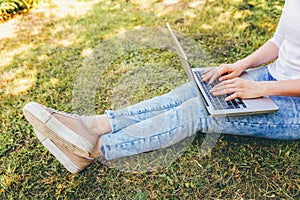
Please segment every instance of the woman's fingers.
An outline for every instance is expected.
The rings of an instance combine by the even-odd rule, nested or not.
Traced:
[[[229,69],[228,71],[227,67],[221,65],[220,67],[216,68],[216,69],[212,75],[209,80],[209,84],[212,84],[216,79],[224,74],[229,72]]]
[[[212,77],[215,72],[216,68],[214,68],[204,71],[204,73],[202,77],[201,76],[202,80],[202,81],[206,82],[208,80]]]
[[[206,82],[206,81],[210,80],[209,81],[210,84],[214,82],[218,77],[222,75],[224,70],[225,70],[223,66],[221,64],[221,66],[214,68],[209,69],[205,71],[202,77],[202,81]]]
[[[229,73],[225,75],[221,76],[219,80],[222,81],[223,81],[227,80],[232,79],[238,76],[238,75],[235,74],[237,73],[232,72],[230,73]]]
[[[215,92],[227,89],[234,88],[236,87],[236,83],[235,85],[236,80],[234,79],[231,79],[223,81],[215,86],[214,87],[211,91],[211,92]]]
[[[243,93],[241,91],[240,92],[238,88],[225,88],[219,91],[213,92],[212,91],[212,95],[217,96],[222,95],[229,94],[229,96],[225,98],[225,101],[229,101],[240,97],[241,98],[243,97]]]
[[[238,81],[238,78],[233,78],[235,79],[230,79],[222,82],[218,84],[212,89],[211,90],[212,95],[216,96],[230,94],[225,100],[227,101],[231,100],[235,98],[242,97],[242,94],[241,89],[236,82]]]
[[[238,92],[237,92],[235,93],[234,93],[225,98],[225,101],[229,101],[237,98],[242,97],[242,94]]]
[[[235,64],[221,64],[220,66],[215,68],[209,69],[205,71],[203,77],[202,75],[202,79],[204,82],[209,80],[209,84],[212,84],[218,77],[220,81],[229,80],[227,79],[232,79],[239,76],[244,70],[239,65]]]
[[[258,82],[253,81],[240,78],[235,78],[223,81],[212,88],[210,92],[215,96],[222,95],[226,95],[224,94],[230,95],[224,100],[228,101],[239,97],[240,98],[254,98],[262,96],[260,88],[260,83]]]
[[[209,73],[210,72],[214,71],[216,69],[214,68],[210,68],[204,71],[204,75]]]
[[[211,90],[212,95],[216,96],[220,95],[231,94],[237,91],[237,88],[233,87],[235,86],[230,85],[228,86],[222,86],[215,89]]]

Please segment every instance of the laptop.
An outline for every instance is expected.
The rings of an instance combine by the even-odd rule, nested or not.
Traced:
[[[241,99],[239,98],[226,102],[225,99],[228,95],[212,96],[209,91],[215,85],[219,83],[217,79],[213,84],[209,84],[208,81],[204,83],[201,79],[203,72],[209,68],[205,67],[201,68],[191,68],[189,64],[188,59],[176,36],[167,22],[166,24],[169,32],[175,45],[176,52],[187,75],[189,82],[194,85],[201,99],[207,114],[211,116],[224,116],[247,115],[254,114],[275,112],[279,109],[272,99],[267,96],[251,99]],[[251,76],[245,71],[240,77],[242,78],[252,80]]]

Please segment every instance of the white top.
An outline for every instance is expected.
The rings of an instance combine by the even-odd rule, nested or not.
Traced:
[[[279,23],[276,31],[270,41],[274,43],[279,49],[278,59],[268,67],[270,73],[275,79],[280,80],[287,80],[300,79],[300,0],[286,0]]]

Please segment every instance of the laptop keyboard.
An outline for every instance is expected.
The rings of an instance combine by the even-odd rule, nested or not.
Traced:
[[[247,107],[243,101],[239,98],[228,101],[225,101],[225,98],[230,95],[227,95],[213,96],[209,91],[216,85],[221,82],[217,79],[213,84],[209,84],[208,82],[204,82],[201,80],[202,74],[203,76],[203,71],[194,71],[195,74],[197,78],[201,84],[207,96],[215,109],[217,110],[234,109],[246,108]]]

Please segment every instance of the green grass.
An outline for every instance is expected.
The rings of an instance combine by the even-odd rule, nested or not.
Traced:
[[[123,30],[130,31],[139,26],[158,28],[165,26],[165,22],[169,21],[175,31],[187,36],[202,46],[210,57],[209,64],[219,64],[225,62],[232,62],[249,54],[270,38],[276,27],[284,1],[275,1],[211,0],[197,5],[188,0],[167,6],[158,1],[104,1],[97,2],[89,8],[91,1],[78,1],[71,10],[60,9],[52,4],[41,5],[43,9],[33,10],[27,15],[15,19],[16,28],[8,35],[1,36],[0,51],[0,69],[1,77],[0,88],[1,114],[0,137],[0,199],[300,199],[299,141],[280,141],[238,136],[222,135],[215,147],[208,156],[202,157],[200,147],[203,135],[198,135],[186,152],[170,165],[153,172],[137,173],[124,172],[99,163],[95,163],[82,172],[74,175],[67,172],[39,142],[34,135],[33,130],[22,114],[22,107],[32,100],[60,110],[72,112],[73,88],[76,81],[77,73],[82,67],[100,64],[102,57],[98,60],[86,59],[85,53],[92,49],[97,49],[103,41],[109,41]],[[114,103],[116,94],[121,95],[126,86],[115,89],[117,83],[131,84],[132,92],[124,96],[130,100],[122,104],[130,104],[162,94],[183,83],[185,78],[173,53],[159,49],[146,49],[132,50],[118,57],[112,49],[105,54],[112,56],[113,62],[97,71],[99,78],[93,108],[97,114],[104,110],[121,106]],[[153,81],[140,83],[138,78],[144,75],[136,73],[139,67],[154,76]],[[155,63],[168,67],[173,72],[169,75],[165,75]],[[137,76],[132,78],[132,84],[129,77],[132,71]]]

